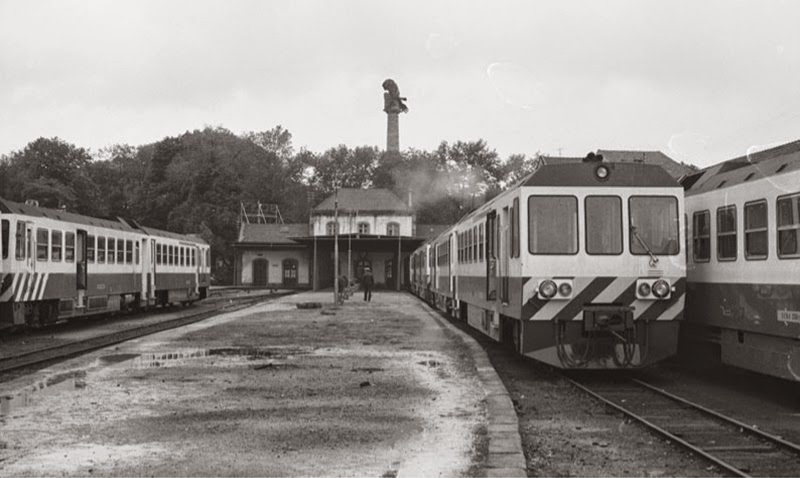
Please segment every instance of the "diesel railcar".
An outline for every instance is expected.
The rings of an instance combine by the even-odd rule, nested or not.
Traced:
[[[721,363],[794,381],[800,380],[800,140],[779,147],[726,161],[697,172],[682,181],[686,191],[686,210],[690,224],[687,281],[687,318],[681,334],[681,352],[695,362],[699,360],[712,364]]]
[[[435,306],[520,353],[559,368],[611,369],[643,367],[676,354],[680,323],[684,313],[685,275],[683,191],[680,185],[659,166],[638,163],[568,162],[540,162],[534,173],[465,217],[448,230],[424,244],[412,255],[412,290]]]
[[[198,237],[176,234],[145,227],[131,220],[113,220],[93,218],[63,211],[39,207],[35,204],[13,202],[0,198],[0,330],[10,327],[40,327],[74,318],[138,308],[180,303],[184,305],[206,297],[210,283],[210,260],[209,245]]]

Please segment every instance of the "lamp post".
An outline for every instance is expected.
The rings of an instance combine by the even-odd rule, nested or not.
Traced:
[[[334,179],[334,195],[335,199],[334,204],[334,276],[334,308],[338,307],[339,303],[339,253],[338,238],[339,234],[338,212],[338,191],[339,187],[338,183],[338,179]]]

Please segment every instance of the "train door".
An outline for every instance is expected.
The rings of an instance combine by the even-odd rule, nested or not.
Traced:
[[[160,252],[155,239],[151,239],[149,243],[148,265],[147,278],[147,302],[148,306],[156,304],[156,290],[159,256],[159,252]]]
[[[498,272],[500,279],[500,297],[503,304],[509,303],[509,281],[510,243],[511,235],[509,229],[510,219],[509,208],[504,206],[501,221],[500,235],[498,235],[499,241],[498,253],[500,258],[500,266]]]
[[[490,211],[487,216],[486,227],[485,255],[486,259],[486,300],[491,301],[496,300],[497,296],[497,240],[498,223],[497,216],[495,211]]]
[[[196,295],[199,296],[200,292],[201,268],[200,259],[202,251],[199,246],[194,246],[192,250],[192,265],[194,268],[194,283],[195,285],[194,290]]]
[[[457,282],[455,278],[454,268],[453,263],[453,258],[457,253],[457,249],[455,243],[454,234],[451,233],[449,237],[448,246],[448,258],[447,256],[448,263],[449,289],[452,293],[453,300],[457,300]]]
[[[87,244],[87,231],[83,230],[77,230],[75,249],[76,279],[77,303],[77,308],[83,308],[86,303],[86,292],[88,285],[88,267],[86,250]]]

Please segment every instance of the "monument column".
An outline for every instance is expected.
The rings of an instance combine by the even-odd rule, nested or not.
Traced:
[[[383,82],[382,86],[384,90],[384,110],[387,114],[387,136],[386,151],[389,152],[399,153],[400,149],[399,142],[399,113],[404,113],[408,111],[408,107],[403,103],[408,99],[400,96],[399,89],[396,83],[392,79],[388,79]]]

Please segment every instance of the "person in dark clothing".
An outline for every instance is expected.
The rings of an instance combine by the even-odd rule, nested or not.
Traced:
[[[371,301],[372,293],[372,288],[374,284],[374,278],[370,269],[365,267],[364,272],[362,278],[362,282],[364,290],[364,301]]]

